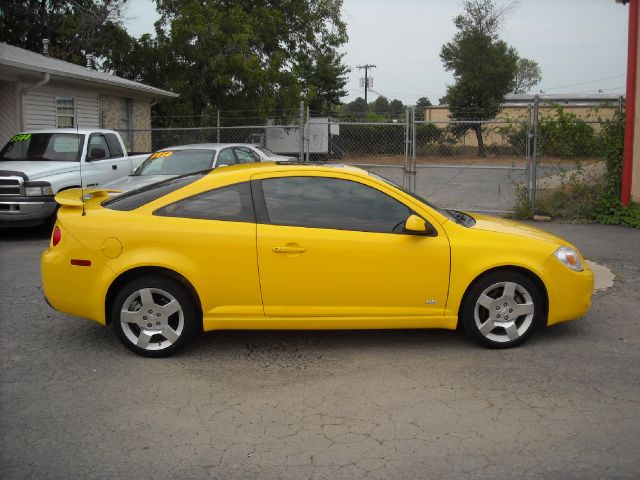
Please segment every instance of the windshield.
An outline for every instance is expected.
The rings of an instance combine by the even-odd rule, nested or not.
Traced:
[[[450,211],[436,206],[419,195],[415,193],[410,191],[381,175],[370,172],[368,172],[372,177],[376,178],[385,182],[393,186],[399,190],[417,200],[422,203],[427,205],[449,219],[457,223],[459,222],[454,215]]]
[[[182,175],[201,171],[211,169],[216,152],[215,150],[207,149],[194,149],[190,150],[168,150],[156,152],[149,156],[136,170],[134,175],[138,176],[151,175]]]
[[[13,136],[0,152],[0,160],[11,161],[25,161],[29,160],[42,161],[58,161],[79,162],[81,157],[82,148],[84,143],[84,135],[67,133],[24,133]]]

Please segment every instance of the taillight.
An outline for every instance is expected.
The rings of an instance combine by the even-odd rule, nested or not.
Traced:
[[[60,242],[61,238],[61,229],[57,226],[54,227],[52,238],[52,245],[55,246]]]

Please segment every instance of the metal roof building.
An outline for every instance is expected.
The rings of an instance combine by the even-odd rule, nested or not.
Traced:
[[[147,137],[134,138],[133,130],[150,129],[150,107],[154,98],[162,97],[169,98],[179,96],[174,93],[98,71],[92,68],[90,56],[87,67],[56,59],[47,55],[47,42],[43,54],[30,51],[0,42],[0,144],[19,130],[50,128],[108,128],[120,131],[128,148],[141,151],[151,149]]]

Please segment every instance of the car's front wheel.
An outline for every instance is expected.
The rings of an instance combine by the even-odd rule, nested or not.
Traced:
[[[461,314],[462,325],[468,335],[483,345],[493,348],[507,348],[516,346],[524,342],[540,324],[544,316],[543,298],[538,286],[526,276],[514,271],[499,271],[490,274],[476,282],[471,288],[465,298]]]
[[[119,338],[126,347],[138,354],[150,357],[159,357],[171,355],[185,344],[194,332],[198,312],[191,296],[185,287],[170,278],[159,276],[145,276],[134,279],[122,288],[113,302],[111,318]]]

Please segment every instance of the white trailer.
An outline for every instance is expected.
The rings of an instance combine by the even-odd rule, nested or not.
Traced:
[[[329,117],[312,117],[307,120],[304,129],[304,152],[311,154],[328,154],[330,150],[330,135],[339,135],[339,124],[335,122]],[[275,153],[284,154],[297,154],[301,151],[300,144],[300,129],[296,126],[278,126],[274,120],[268,120],[264,138],[264,146]]]

